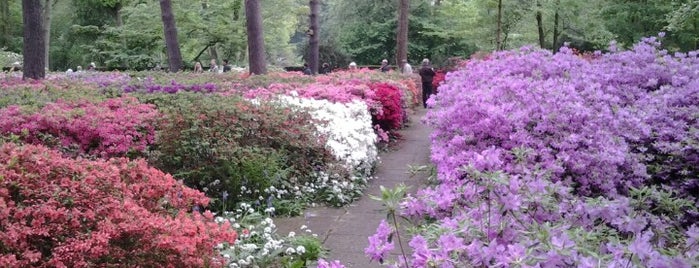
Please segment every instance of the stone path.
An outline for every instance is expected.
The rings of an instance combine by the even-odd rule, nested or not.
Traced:
[[[388,152],[380,154],[381,162],[375,172],[375,179],[370,182],[363,196],[349,206],[341,208],[320,207],[307,209],[302,217],[275,219],[279,234],[286,234],[292,231],[297,233],[304,232],[299,228],[304,224],[320,237],[325,247],[330,250],[327,260],[339,260],[348,268],[362,268],[381,267],[377,262],[370,263],[368,258],[364,254],[364,249],[368,244],[368,237],[374,234],[379,223],[386,215],[380,202],[370,199],[368,195],[380,196],[380,185],[391,188],[401,183],[411,186],[410,192],[414,192],[426,182],[426,174],[418,174],[411,177],[408,165],[417,166],[429,164],[430,144],[429,136],[432,129],[420,122],[427,111],[419,108],[411,117],[411,125],[400,132],[403,136],[403,140]],[[403,244],[407,247],[407,239],[403,238]]]

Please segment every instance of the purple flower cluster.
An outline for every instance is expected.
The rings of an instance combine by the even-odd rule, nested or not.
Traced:
[[[448,75],[438,94],[428,102],[432,109],[425,120],[434,127],[432,153],[440,184],[420,191],[403,202],[403,216],[430,220],[418,226],[419,231],[410,243],[413,253],[408,262],[414,267],[522,266],[528,267],[696,267],[699,263],[699,245],[697,241],[697,206],[699,154],[699,59],[696,52],[669,54],[656,38],[646,38],[629,51],[616,51],[586,59],[576,55],[566,46],[557,54],[530,48],[496,53],[491,59],[471,62],[464,68]]]
[[[394,249],[394,244],[392,240],[393,230],[385,220],[382,220],[377,229],[376,233],[369,237],[369,246],[365,249],[365,253],[370,259],[374,261],[383,262],[386,257],[388,253]]]
[[[101,89],[108,88],[121,88],[127,85],[131,82],[131,78],[129,74],[116,72],[83,72],[79,73],[75,73],[65,76],[70,79],[79,80],[87,84],[93,84],[97,86]]]
[[[215,92],[217,88],[216,84],[212,83],[197,84],[193,84],[189,85],[178,83],[177,81],[173,80],[168,84],[163,85],[163,84],[156,83],[152,77],[148,77],[142,80],[140,79],[127,85],[123,87],[123,91],[128,93],[132,92],[151,93],[168,93],[173,94],[179,92],[185,91],[190,92],[197,92],[208,93]]]

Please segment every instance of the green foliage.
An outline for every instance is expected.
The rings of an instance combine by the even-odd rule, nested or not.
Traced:
[[[270,187],[289,183],[300,184],[310,180],[314,171],[333,161],[331,155],[324,147],[321,139],[314,134],[314,126],[312,116],[302,111],[293,112],[287,108],[279,107],[267,103],[253,104],[248,101],[232,97],[184,93],[178,94],[150,94],[139,97],[145,102],[156,104],[165,117],[158,128],[157,145],[150,156],[150,162],[156,167],[184,180],[187,185],[204,191],[214,198],[221,197],[225,191],[229,196],[227,206],[242,200],[254,200]]]
[[[604,49],[610,40],[615,39],[623,46],[632,44],[644,36],[653,36],[662,30],[667,32],[664,43],[671,51],[699,49],[699,0],[658,0],[636,1],[591,0],[587,1],[565,0],[503,0],[503,40],[506,49],[539,43],[535,14],[541,13],[544,47],[554,49],[566,42],[581,50]],[[145,69],[165,64],[165,51],[159,5],[156,1],[109,0],[73,0],[58,1],[54,4],[50,53],[51,69],[63,70],[95,62],[101,67],[112,68]],[[413,0],[411,4],[409,32],[409,62],[415,63],[426,57],[438,65],[452,57],[466,57],[477,51],[492,51],[495,47],[495,37],[497,22],[497,0],[442,0],[438,6],[432,0]],[[378,1],[364,0],[350,1],[328,0],[321,2],[321,61],[343,68],[352,60],[362,65],[374,65],[384,58],[394,60],[397,1],[383,0]],[[173,4],[183,60],[190,67],[196,59],[205,63],[214,56],[217,60],[228,59],[234,65],[245,66],[247,62],[245,20],[242,0],[227,1],[218,0],[185,1],[175,0]],[[262,8],[267,59],[272,66],[298,65],[306,52],[308,21],[308,2],[304,0],[270,0],[262,2]],[[7,15],[0,14],[0,49],[18,53],[22,43],[20,1],[3,1],[8,4],[9,11]],[[559,18],[557,30],[553,28],[556,14]],[[558,34],[554,45],[554,33]]]
[[[22,18],[21,1],[11,0],[0,1],[0,52],[5,51],[17,53],[21,53],[23,41],[22,30]],[[0,64],[4,63],[1,60]]]
[[[86,87],[75,87],[70,90],[66,90],[61,84],[49,84],[43,88],[17,87],[9,87],[0,91],[0,108],[4,108],[10,105],[18,105],[27,110],[37,110],[43,107],[46,103],[53,102],[60,99],[61,100],[70,102],[79,100],[97,103],[106,99],[104,96],[100,95],[98,91],[92,88]],[[68,83],[66,80],[60,83]]]
[[[11,67],[17,62],[22,63],[23,59],[22,60],[22,55],[15,53],[7,51],[4,51],[2,47],[0,47],[0,68],[5,67]]]
[[[699,28],[699,15],[697,7],[699,4],[695,1],[665,0],[654,0],[642,1],[623,0],[610,2],[603,10],[603,18],[607,28],[616,35],[618,41],[625,46],[630,46],[642,37],[654,36],[661,31],[669,31],[662,43],[672,50],[680,50],[685,51],[699,48],[696,32]]]

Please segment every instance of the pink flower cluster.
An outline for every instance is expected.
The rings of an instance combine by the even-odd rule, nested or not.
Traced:
[[[402,91],[399,87],[392,83],[384,82],[372,82],[367,79],[361,79],[358,77],[349,78],[348,80],[333,80],[329,78],[322,77],[318,78],[321,82],[303,85],[290,83],[272,83],[268,87],[258,88],[244,92],[245,98],[271,98],[278,94],[292,95],[296,95],[300,97],[322,100],[326,100],[336,103],[346,103],[355,100],[363,100],[372,114],[372,120],[374,125],[378,125],[377,134],[383,140],[387,133],[396,134],[395,131],[401,127],[406,117],[404,109],[404,102],[410,102],[410,100],[404,100]]]
[[[5,267],[89,267],[100,266],[199,267],[209,266],[220,267],[223,262],[213,248],[220,243],[234,243],[237,234],[226,224],[220,225],[214,222],[211,212],[202,213],[188,213],[194,205],[208,205],[208,199],[202,193],[184,186],[169,175],[150,167],[143,160],[132,161],[122,158],[94,161],[66,158],[56,151],[41,146],[29,145],[20,146],[9,143],[0,146],[0,225],[3,229],[0,233],[0,266]]]
[[[86,154],[106,158],[131,154],[141,154],[154,142],[155,136],[154,126],[159,114],[153,105],[141,104],[134,98],[124,97],[111,99],[98,103],[93,103],[86,101],[67,102],[59,101],[47,104],[37,112],[24,111],[18,106],[10,106],[0,110],[0,133],[4,135],[13,134],[18,136],[25,142],[35,144],[46,144],[72,154]]]

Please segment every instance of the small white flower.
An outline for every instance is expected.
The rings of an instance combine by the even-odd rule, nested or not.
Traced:
[[[295,249],[291,247],[290,247],[286,249],[285,253],[288,255],[294,254],[295,253]]]
[[[295,232],[291,231],[290,233],[289,231],[288,237],[294,237],[295,236]]]
[[[297,254],[301,254],[305,253],[305,247],[301,245],[299,245],[296,249],[296,251],[299,253]]]

